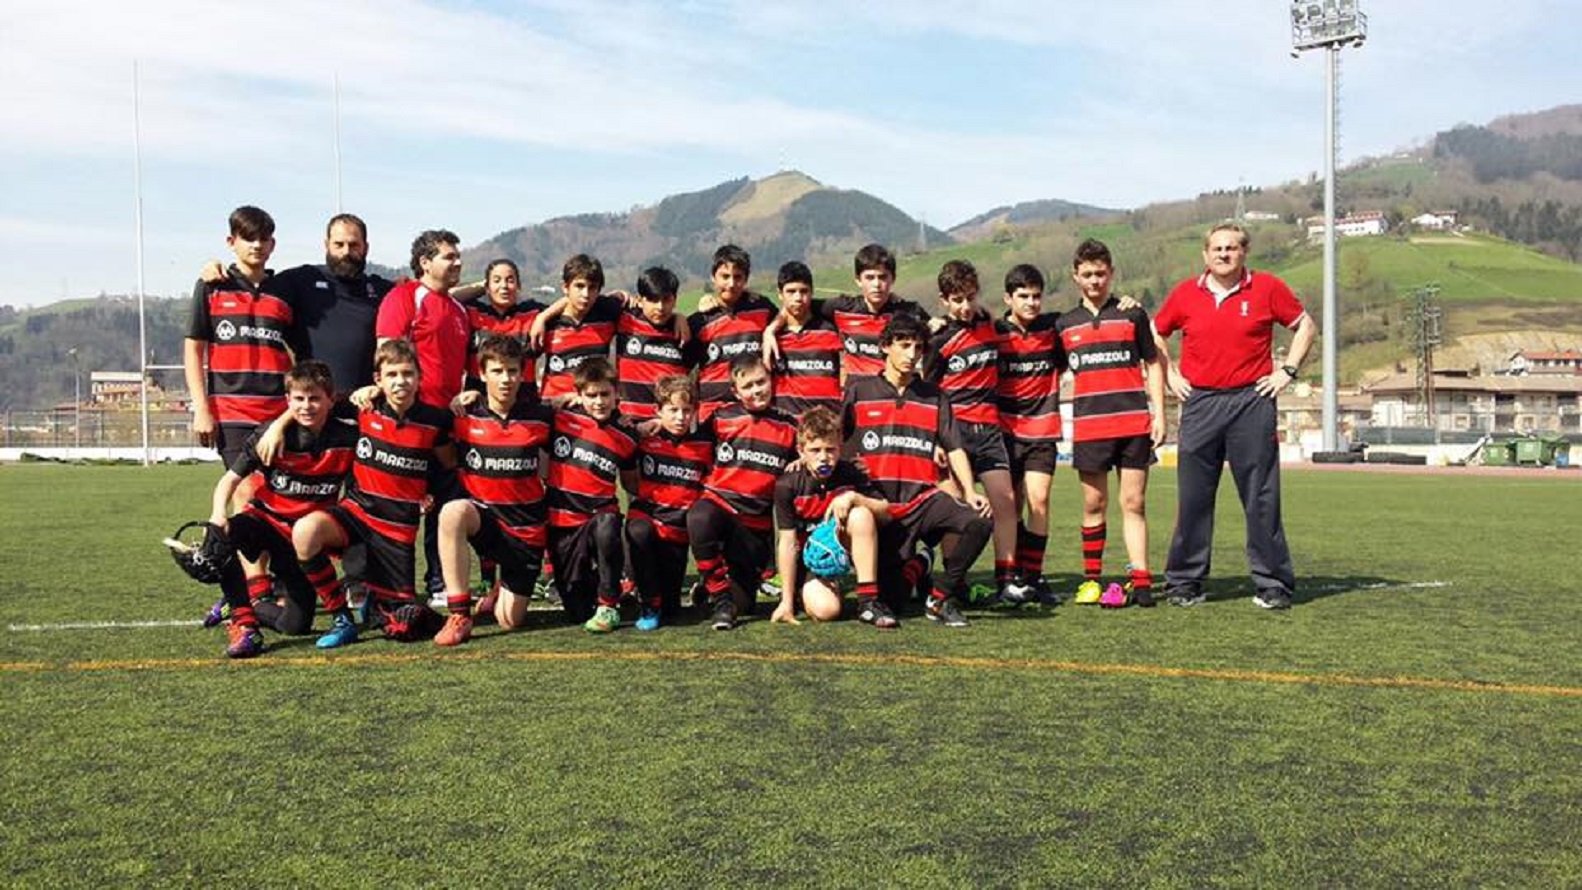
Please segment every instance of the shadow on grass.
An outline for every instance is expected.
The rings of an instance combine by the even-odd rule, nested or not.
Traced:
[[[1297,589],[1292,596],[1293,606],[1297,607],[1334,596],[1385,593],[1424,587],[1450,586],[1442,582],[1391,578],[1369,574],[1297,576]],[[1255,593],[1250,577],[1211,579],[1203,586],[1209,602],[1252,598]]]

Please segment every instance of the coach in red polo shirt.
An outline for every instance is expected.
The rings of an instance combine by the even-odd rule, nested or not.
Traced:
[[[1171,603],[1188,607],[1205,601],[1202,586],[1210,571],[1215,501],[1223,464],[1228,461],[1245,511],[1248,566],[1256,589],[1254,603],[1266,609],[1289,609],[1296,581],[1281,518],[1276,396],[1292,381],[1316,334],[1316,325],[1287,285],[1277,277],[1245,267],[1249,238],[1239,225],[1224,223],[1212,227],[1204,241],[1205,272],[1175,286],[1152,321],[1160,343],[1178,330],[1183,333],[1178,375],[1172,375],[1171,388],[1183,403],[1179,432],[1178,515],[1165,571]],[[1295,331],[1285,366],[1273,366],[1272,335],[1275,322]]]
[[[448,293],[460,282],[462,266],[458,235],[446,230],[426,230],[418,235],[411,248],[411,270],[417,278],[394,287],[380,304],[375,331],[378,342],[401,338],[410,339],[418,355],[420,374],[418,400],[423,403],[448,411],[450,402],[462,390],[470,331],[466,309]],[[443,595],[444,583],[439,570],[437,535],[438,507],[462,493],[454,472],[430,461],[429,492],[434,501],[434,511],[424,520],[424,543],[428,566],[424,580],[428,593]]]

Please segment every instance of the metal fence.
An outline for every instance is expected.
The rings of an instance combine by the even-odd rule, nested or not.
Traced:
[[[133,410],[100,410],[85,408],[79,415],[69,408],[61,411],[8,411],[0,415],[0,447],[68,447],[94,448],[107,447],[137,447],[142,445],[140,412]],[[149,431],[151,447],[180,447],[192,444],[191,415],[183,411],[151,411]]]

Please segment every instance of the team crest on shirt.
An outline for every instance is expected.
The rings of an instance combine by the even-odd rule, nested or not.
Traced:
[[[640,355],[642,351],[642,343],[635,337],[627,339],[626,352],[630,355]]]
[[[475,471],[479,470],[483,464],[483,460],[481,455],[476,448],[469,449],[465,457],[465,461],[468,467]]]
[[[861,437],[861,446],[866,451],[875,451],[880,447],[881,441],[879,434],[875,431],[869,430]]]
[[[227,341],[234,339],[237,333],[236,328],[233,323],[228,320],[222,320],[215,328],[216,337],[220,340]],[[1243,315],[1245,315],[1245,303]]]
[[[570,455],[572,448],[570,440],[565,436],[558,436],[553,443],[553,453],[558,457],[563,459]]]
[[[950,373],[959,373],[966,370],[967,366],[967,361],[962,355],[952,355],[947,362],[947,368]]]
[[[645,476],[651,477],[655,475],[657,470],[657,464],[654,458],[650,455],[645,455],[642,460],[642,471]]]
[[[282,491],[286,489],[290,482],[289,478],[283,474],[276,474],[271,479],[271,487],[278,491]]]
[[[707,351],[708,362],[717,362],[721,353],[720,347],[718,343],[711,342],[708,346]]]
[[[374,450],[372,441],[367,437],[360,437],[356,446],[356,455],[359,459],[366,460],[372,456]]]
[[[859,350],[855,339],[851,337],[846,337],[843,342],[843,349],[850,354],[857,354]]]
[[[716,462],[722,464],[727,464],[732,462],[735,457],[735,451],[732,445],[726,442],[722,442],[717,446],[716,455]]]
[[[1073,353],[1068,356],[1068,366],[1071,371],[1077,371],[1081,364],[1081,359],[1080,355],[1076,353]]]
[[[551,355],[548,360],[547,365],[550,371],[558,373],[564,370],[565,366],[565,360],[559,355]]]

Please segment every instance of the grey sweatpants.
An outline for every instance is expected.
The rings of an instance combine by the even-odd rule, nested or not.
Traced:
[[[1279,459],[1275,400],[1259,395],[1253,386],[1227,390],[1195,390],[1183,405],[1179,432],[1178,513],[1165,571],[1170,593],[1197,593],[1210,572],[1216,497],[1224,461],[1228,461],[1245,512],[1247,561],[1255,589],[1295,592],[1295,576],[1281,518]]]

